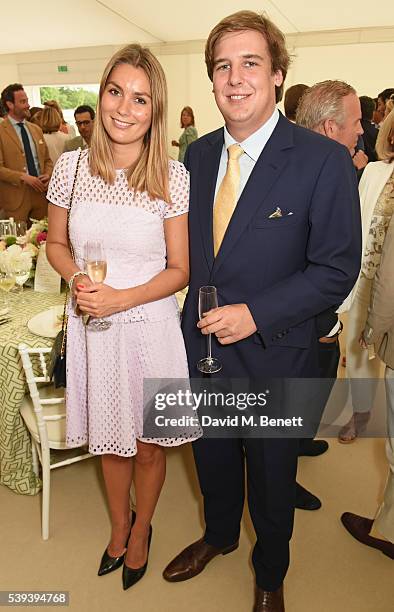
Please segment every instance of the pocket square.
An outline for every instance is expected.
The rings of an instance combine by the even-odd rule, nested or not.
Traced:
[[[282,211],[280,207],[276,207],[275,211],[269,215],[268,219],[279,218],[280,218],[284,216],[288,216],[293,214],[293,212],[290,212]]]

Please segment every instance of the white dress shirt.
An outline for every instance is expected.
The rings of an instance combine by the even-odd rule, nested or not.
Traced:
[[[260,155],[272,134],[276,126],[279,119],[279,111],[275,108],[274,112],[268,120],[255,132],[242,142],[236,141],[227,130],[227,127],[224,127],[224,142],[218,172],[215,193],[215,199],[220,186],[226,171],[228,158],[227,149],[230,145],[238,143],[242,148],[244,152],[239,159],[240,167],[240,183],[238,196],[238,200]]]

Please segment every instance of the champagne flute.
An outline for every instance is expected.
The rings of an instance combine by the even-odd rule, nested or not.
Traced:
[[[97,240],[87,241],[85,248],[85,257],[87,274],[92,282],[97,283],[101,283],[105,281],[107,270],[107,263],[104,249],[102,241]],[[111,326],[111,322],[102,318],[94,318],[90,317],[88,325],[89,329],[93,331],[102,331],[106,330]]]
[[[215,286],[204,286],[199,289],[199,302],[198,307],[200,320],[203,318],[204,314],[210,310],[218,307],[217,291]],[[208,348],[208,356],[198,361],[197,368],[200,372],[208,374],[216,373],[222,369],[222,365],[218,359],[212,357],[211,344],[211,334],[208,334],[208,338],[207,342]]]

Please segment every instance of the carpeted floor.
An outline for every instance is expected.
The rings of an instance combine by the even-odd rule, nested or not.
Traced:
[[[98,458],[53,471],[52,476],[50,539],[43,543],[40,533],[40,497],[19,496],[0,486],[0,505],[1,511],[0,590],[67,590],[70,594],[70,610],[77,612],[251,612],[253,604],[253,577],[249,556],[253,543],[253,531],[246,509],[244,515],[240,546],[232,555],[216,557],[202,574],[190,581],[177,584],[165,583],[160,574],[169,560],[186,545],[199,538],[202,530],[200,500],[190,447],[185,447],[168,451],[168,476],[153,523],[154,528],[148,571],[142,581],[124,593],[121,586],[121,570],[104,577],[97,577],[97,567],[109,535],[109,522]],[[363,546],[351,538],[341,525],[339,518],[343,511],[351,511],[372,517],[384,485],[386,466],[383,439],[362,439],[349,446],[340,445],[336,440],[330,440],[330,450],[319,458],[300,458],[299,480],[323,500],[323,508],[316,512],[297,511],[292,546],[292,562],[285,584],[286,612],[392,612],[394,597],[394,562],[380,553]]]

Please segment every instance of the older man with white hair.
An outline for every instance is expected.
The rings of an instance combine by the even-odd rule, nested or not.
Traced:
[[[360,102],[355,89],[350,85],[340,80],[327,80],[316,84],[309,89],[301,99],[297,109],[296,122],[301,125],[326,136],[346,146],[352,157],[354,165],[358,171],[365,167],[369,160],[362,149],[356,150],[358,141],[363,132],[361,124],[361,109]]]

